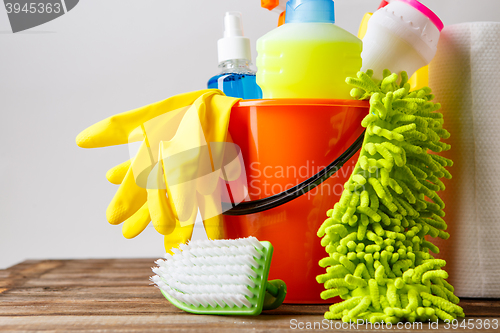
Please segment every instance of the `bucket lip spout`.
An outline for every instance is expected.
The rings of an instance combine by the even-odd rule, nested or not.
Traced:
[[[242,100],[237,103],[234,107],[257,107],[280,106],[345,106],[350,107],[369,108],[369,101],[363,101],[347,99],[259,99],[257,100]]]

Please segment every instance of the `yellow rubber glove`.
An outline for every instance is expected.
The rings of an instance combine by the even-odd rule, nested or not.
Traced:
[[[211,89],[197,91],[181,94],[168,98],[162,101],[129,111],[118,114],[105,119],[91,126],[80,133],[76,138],[76,142],[79,147],[86,148],[94,148],[105,147],[129,143],[129,136],[132,134],[137,134],[137,142],[143,139],[142,134],[136,130],[142,125],[150,120],[169,112],[193,104],[195,100],[205,93],[215,91]]]
[[[106,173],[106,177],[110,183],[118,185],[121,184],[127,172],[131,165],[131,160],[122,163],[112,168]]]
[[[184,116],[174,137],[170,141],[161,143],[161,147],[168,205],[171,207],[179,226],[187,231],[182,234],[188,237],[190,228],[185,228],[193,225],[198,207],[202,217],[207,236],[212,239],[219,239],[224,237],[221,218],[222,208],[220,203],[219,178],[224,178],[220,170],[228,170],[224,173],[231,175],[233,179],[240,176],[242,167],[236,158],[237,154],[231,151],[231,140],[227,143],[229,117],[231,108],[238,100],[215,94],[203,94],[189,109]],[[169,244],[179,241],[166,236],[165,242]],[[224,164],[224,157],[233,163]],[[175,163],[169,163],[170,156],[175,159]],[[206,119],[200,123],[199,119]],[[150,210],[154,209],[150,203]],[[152,200],[157,200],[155,195]],[[150,200],[148,195],[148,205]]]
[[[120,186],[107,210],[108,221],[114,225],[125,221],[122,230],[125,237],[130,238],[137,236],[152,221],[156,230],[165,236],[165,246],[167,250],[189,240],[191,236],[196,215],[199,207],[208,236],[213,239],[222,238],[220,196],[218,188],[219,177],[237,178],[242,168],[237,160],[224,168],[229,177],[220,175],[220,170],[223,165],[224,149],[231,107],[239,100],[224,96],[219,90],[205,90],[178,95],[157,103],[108,118],[88,128],[77,136],[77,145],[87,148],[110,146],[143,140],[138,152],[135,157],[109,170],[106,176],[109,181]],[[176,163],[163,163],[172,157]]]
[[[170,204],[166,199],[167,193],[163,175],[163,161],[161,153],[162,147],[160,146],[159,160],[148,177],[147,199],[150,217],[154,227],[161,235],[169,235],[174,231],[177,222]]]
[[[123,223],[122,229],[122,233],[124,237],[129,239],[135,237],[143,231],[151,221],[150,213],[149,212],[147,203],[144,203],[141,208]]]
[[[129,143],[130,142],[139,141],[144,139],[143,130],[144,123],[167,113],[192,104],[196,99],[204,94],[214,90],[203,90],[177,95],[159,102],[143,107],[112,116],[93,125],[81,132],[76,139],[77,145],[83,148],[96,148]],[[138,187],[133,170],[138,169],[144,164],[144,156],[148,156],[148,147],[143,143],[138,153],[131,163],[131,167],[127,171],[116,194],[108,207],[106,213],[109,224],[120,224],[132,216],[143,206],[147,198],[146,188]],[[121,165],[107,172],[111,182],[117,182],[119,177],[113,177],[115,169],[120,170],[118,176],[124,173]]]

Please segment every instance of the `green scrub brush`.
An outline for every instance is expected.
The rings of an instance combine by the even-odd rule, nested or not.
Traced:
[[[150,280],[157,285],[163,294],[172,304],[185,311],[198,314],[239,315],[258,315],[263,310],[271,310],[280,306],[286,295],[286,284],[280,280],[267,281],[273,250],[271,243],[264,241],[260,242],[254,237],[233,240],[215,240],[191,241],[188,245],[182,244],[179,249],[172,249],[174,255],[166,254],[165,259],[156,261],[157,267],[152,269],[155,274]]]
[[[452,161],[436,154],[451,148],[440,140],[449,138],[449,134],[443,127],[443,114],[436,112],[441,106],[432,102],[433,96],[428,87],[412,92],[405,71],[401,75],[401,83],[397,85],[398,75],[384,72],[384,78],[379,84],[371,79],[373,72],[358,72],[357,78],[349,78],[346,82],[356,87],[350,94],[357,99],[370,99],[371,111],[362,122],[366,132],[359,159],[351,176],[345,185],[340,201],[327,213],[328,217],[317,232],[329,256],[318,263],[325,268],[327,273],[317,276],[317,281],[324,284],[326,290],[320,295],[324,299],[339,296],[345,301],[332,305],[325,315],[325,319],[341,319],[345,321],[395,322],[403,321],[451,320],[464,316],[462,308],[458,306],[459,300],[453,293],[454,289],[446,280],[448,273],[442,269],[447,262],[435,258],[428,252],[438,253],[439,249],[425,238],[432,237],[449,238],[444,219],[444,203],[436,192],[445,188],[440,178],[452,178],[445,167],[452,166]]]

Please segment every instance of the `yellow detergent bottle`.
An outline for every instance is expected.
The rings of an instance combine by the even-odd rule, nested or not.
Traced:
[[[285,24],[273,30],[259,39],[257,43],[258,56],[257,61],[257,83],[263,91],[263,98],[269,99],[284,98],[349,99],[351,89],[345,82],[346,77],[355,77],[362,64],[361,56],[362,46],[361,40],[334,24],[335,20],[334,5],[333,0],[291,0],[287,2]]]

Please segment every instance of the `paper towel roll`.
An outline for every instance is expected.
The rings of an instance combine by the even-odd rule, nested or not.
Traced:
[[[450,273],[450,282],[454,285],[457,296],[466,297],[500,297],[500,23],[492,22],[478,22],[448,26],[442,31],[437,54],[429,68],[429,84],[436,96],[436,101],[441,103],[445,122],[444,127],[450,131],[452,137],[446,142],[452,144],[452,149],[443,155],[454,160],[455,164],[450,170],[454,178],[446,183],[447,189],[442,194],[446,207],[446,218],[451,236],[448,240],[435,242],[441,249],[440,257],[447,260],[446,270]]]

